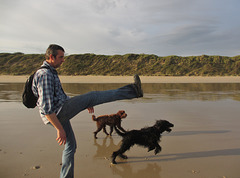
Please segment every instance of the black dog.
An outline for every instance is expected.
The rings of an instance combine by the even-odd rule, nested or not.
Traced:
[[[171,127],[175,126],[171,123],[165,120],[157,120],[154,126],[150,127],[143,128],[140,130],[134,130],[128,131],[124,133],[121,132],[115,127],[116,132],[121,136],[123,137],[122,141],[122,145],[118,151],[113,152],[112,157],[112,164],[117,164],[115,160],[117,156],[119,156],[124,159],[125,159],[129,158],[125,155],[122,154],[131,148],[135,144],[143,146],[147,148],[148,148],[148,152],[155,149],[155,154],[158,154],[161,150],[161,146],[157,143],[160,141],[161,135],[164,131],[171,132]]]

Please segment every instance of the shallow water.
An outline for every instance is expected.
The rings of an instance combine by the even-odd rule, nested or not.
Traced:
[[[122,139],[114,133],[112,137],[106,137],[102,131],[98,133],[99,139],[95,140],[92,132],[96,130],[96,126],[87,111],[83,111],[74,118],[71,121],[78,144],[77,151],[75,157],[75,177],[96,177],[117,178],[122,177],[127,178],[134,177],[143,178],[148,177],[159,178],[200,177],[225,177],[238,178],[240,174],[239,166],[240,162],[240,122],[239,118],[240,114],[240,83],[235,83],[231,84],[143,84],[143,89],[145,94],[143,98],[139,99],[119,101],[96,106],[95,111],[95,115],[112,114],[123,108],[129,116],[121,123],[126,130],[137,129],[154,124],[155,120],[160,119],[167,119],[175,125],[172,132],[168,134],[164,134],[160,144],[163,149],[159,156],[141,147],[135,146],[126,153],[130,159],[124,160],[117,158],[118,165],[114,166],[110,166],[110,157],[112,152],[119,148]],[[23,106],[21,102],[21,95],[24,84],[9,84],[1,83],[0,89],[0,177],[10,178],[11,177],[58,177],[60,168],[62,146],[60,149],[55,140],[56,134],[56,130],[48,126],[44,126],[39,116],[37,108],[33,109],[28,109]],[[68,95],[72,96],[85,93],[89,91],[113,89],[121,86],[124,84],[63,84],[63,88]],[[31,169],[35,166],[41,167],[36,170]]]
[[[240,101],[240,83],[185,83],[187,84],[182,83],[176,84],[178,83],[163,83],[159,84],[153,83],[155,84],[143,84],[143,88],[146,98],[156,100],[156,99],[163,100],[200,100],[204,101],[205,100],[214,101],[222,99],[230,99]],[[63,86],[64,91],[69,95],[72,96],[85,93],[90,91],[99,90],[103,90],[114,89],[122,86],[125,84],[94,84],[64,83]],[[0,102],[7,101],[21,101],[21,95],[24,85],[23,83],[0,83]]]

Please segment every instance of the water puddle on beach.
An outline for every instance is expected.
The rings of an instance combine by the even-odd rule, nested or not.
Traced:
[[[240,101],[240,83],[185,83],[187,84],[181,83],[155,83],[153,84],[143,84],[143,88],[146,98],[156,100],[183,100],[181,99],[188,100],[206,100],[215,101],[221,99],[230,99]],[[114,89],[122,86],[125,84],[96,84],[64,83],[63,86],[64,91],[70,96],[86,93],[90,91],[103,90]],[[21,95],[23,90],[24,84],[22,83],[0,83],[0,102],[15,101],[21,101]]]

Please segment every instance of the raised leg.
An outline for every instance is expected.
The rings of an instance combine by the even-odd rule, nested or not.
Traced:
[[[136,98],[138,97],[136,92],[134,88],[135,84],[130,84],[123,87],[114,90],[100,91],[94,91],[84,94],[76,96],[73,97],[66,101],[63,106],[61,110],[57,116],[60,122],[63,123],[72,118],[77,114],[82,111],[90,107],[92,107],[100,104],[126,99],[131,99]]]

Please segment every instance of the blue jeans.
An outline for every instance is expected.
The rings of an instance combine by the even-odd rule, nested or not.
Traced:
[[[114,90],[99,91],[95,91],[73,97],[66,101],[63,106],[61,110],[57,116],[63,127],[66,133],[67,137],[67,142],[66,142],[62,157],[62,167],[60,175],[61,178],[70,178],[74,177],[74,156],[76,149],[76,142],[74,134],[69,120],[79,113],[80,112],[88,108],[101,104],[118,100],[129,99],[137,98],[137,95],[134,89],[132,84],[130,84]]]

